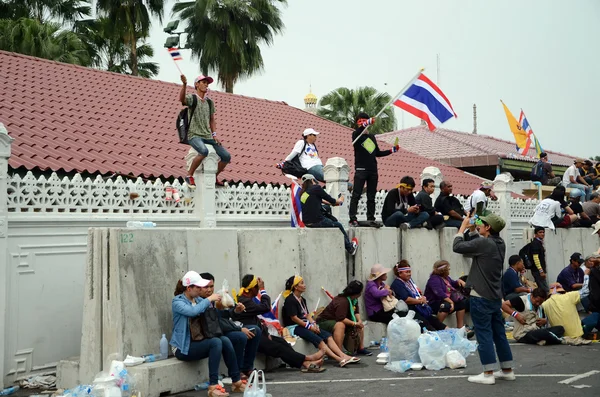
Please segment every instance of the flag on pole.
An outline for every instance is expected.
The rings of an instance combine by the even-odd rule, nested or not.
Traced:
[[[516,145],[516,149],[518,153],[523,154],[527,145],[527,135],[523,129],[520,123],[515,118],[505,104],[501,101],[511,130],[515,138]]]
[[[457,117],[448,98],[445,95],[431,80],[421,73],[405,92],[395,99],[393,104],[402,109],[425,121],[431,131],[435,130],[452,117]]]
[[[300,195],[301,187],[296,181],[292,179],[292,183],[290,191],[291,193],[292,210],[291,213],[291,227],[298,227],[303,228],[304,224],[302,220],[302,205],[300,199]]]
[[[183,60],[183,59],[180,52],[178,48],[172,47],[170,48],[168,48],[168,53],[169,52],[173,60],[176,61]]]
[[[519,123],[522,127],[526,134],[527,140],[524,148],[521,154],[525,155],[532,154],[528,152],[531,148],[531,144],[534,143],[534,147],[536,151],[537,157],[539,157],[539,155],[543,150],[528,121],[522,109],[521,111],[519,121]]]

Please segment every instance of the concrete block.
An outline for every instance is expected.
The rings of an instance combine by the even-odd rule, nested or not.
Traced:
[[[591,234],[593,230],[592,228],[581,229],[581,233],[582,233],[581,237],[582,245],[582,254],[586,257],[597,252],[600,246],[600,238],[596,235]]]
[[[423,290],[430,275],[434,262],[440,259],[440,238],[437,230],[431,230],[422,229],[413,229],[406,231],[401,231],[401,259],[406,259],[410,263],[412,270],[412,277],[418,287]]]
[[[472,259],[453,252],[453,242],[457,232],[457,228],[444,228],[439,231],[440,243],[440,259],[447,260],[450,264],[450,274],[451,278],[456,279],[464,275],[468,275],[472,264]],[[431,265],[430,272],[433,268],[433,262]]]
[[[565,241],[569,230],[565,229],[557,229],[553,231],[547,228],[545,236],[544,244],[546,251],[546,259],[548,278],[548,283],[555,282],[557,277],[560,272],[569,261],[565,261],[565,251],[563,247],[566,243],[567,247],[570,241]]]
[[[133,367],[128,367],[129,374],[137,379],[136,389],[140,391],[142,396],[149,397],[158,397],[164,393],[169,395],[186,391],[192,390],[195,385],[208,381],[208,359],[191,362],[185,362],[172,358],[151,363],[147,363]]]
[[[193,270],[200,273],[205,272],[210,272],[215,278],[215,291],[221,289],[223,279],[227,279],[231,288],[237,288],[240,281],[240,269],[238,257],[238,252],[237,229],[187,229],[187,258],[188,266],[186,271]]]
[[[68,359],[59,361],[57,365],[56,382],[58,388],[63,389],[71,389],[80,384],[81,384],[79,377],[79,357],[73,357]]]
[[[387,324],[379,323],[367,320],[367,324],[364,329],[364,342],[365,346],[369,346],[370,341],[380,341],[383,336],[384,338],[387,334]]]

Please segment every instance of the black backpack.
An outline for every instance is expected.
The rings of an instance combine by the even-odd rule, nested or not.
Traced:
[[[541,181],[543,177],[544,170],[543,166],[543,162],[540,160],[532,167],[531,174],[531,180],[534,181]]]
[[[193,94],[193,102],[191,107],[186,107],[181,110],[177,118],[176,122],[176,126],[178,134],[179,142],[183,144],[188,144],[188,134],[190,125],[197,105],[197,96]],[[211,114],[213,113],[214,105],[211,99],[207,98],[206,100],[209,105],[210,110]]]
[[[531,254],[531,242],[522,247],[520,251],[519,250],[519,255],[523,261],[524,265],[526,269],[532,269],[534,265],[533,264],[533,258]]]
[[[305,151],[307,144],[305,140],[305,142],[302,151],[291,160],[289,161],[285,161],[281,169],[283,174],[289,174],[294,176],[300,179],[303,175],[308,173],[308,170],[302,167],[299,158],[301,154]],[[318,154],[318,151],[315,144],[315,149]]]

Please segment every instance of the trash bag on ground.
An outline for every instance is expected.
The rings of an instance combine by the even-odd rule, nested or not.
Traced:
[[[437,331],[437,333],[443,342],[447,344],[451,350],[456,350],[466,359],[469,355],[477,350],[477,342],[468,340],[466,336],[466,328],[464,327],[459,329],[454,328],[445,330]]]
[[[230,308],[236,305],[234,300],[229,293],[229,286],[228,282],[225,278],[223,281],[222,288],[218,293],[222,295],[221,302],[222,306],[226,308]]]
[[[388,325],[387,332],[387,345],[390,353],[389,362],[400,361],[405,360],[415,362],[420,362],[418,351],[419,348],[418,339],[421,333],[420,326],[414,319],[415,312],[410,310],[405,317],[400,317],[394,314],[392,319]]]
[[[401,361],[397,361],[391,362],[385,365],[384,368],[393,372],[402,373],[406,372],[407,370],[411,369],[412,361],[403,360]]]
[[[460,352],[456,350],[450,350],[446,355],[446,366],[449,368],[453,369],[462,368],[466,367],[466,360],[464,356],[462,356]]]
[[[419,347],[418,352],[420,358],[420,362],[429,370],[440,370],[446,367],[446,353],[451,349],[442,340],[436,332],[427,332],[418,337],[418,343]]]

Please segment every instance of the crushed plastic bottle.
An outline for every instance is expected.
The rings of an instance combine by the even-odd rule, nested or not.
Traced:
[[[0,396],[6,396],[14,393],[20,389],[20,387],[18,386],[11,386],[13,387],[9,387],[1,391],[0,392]]]
[[[126,225],[127,228],[152,228],[156,227],[156,223],[152,222],[132,221],[128,221]]]
[[[159,354],[150,354],[146,355],[143,355],[142,357],[146,363],[153,362],[160,360],[161,358]]]
[[[194,390],[199,391],[207,390],[209,386],[209,382],[203,382],[205,383],[196,384],[198,385],[194,386]]]

